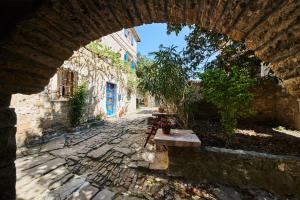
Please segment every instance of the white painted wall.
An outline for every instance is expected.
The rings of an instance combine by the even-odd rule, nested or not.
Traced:
[[[132,57],[136,64],[137,61],[138,45],[137,37],[136,39],[135,37],[133,44],[131,43],[131,39],[130,39],[133,35],[133,29],[126,29],[128,31],[128,35],[126,38],[125,33],[125,29],[121,29],[123,30],[121,30],[117,32],[101,38],[100,40],[103,45],[110,47],[113,51],[121,53],[120,54],[122,59],[124,59],[124,56],[127,51]],[[133,113],[136,109],[136,94],[132,94],[132,99],[134,99],[135,100],[131,100],[129,105],[128,106],[128,111]]]
[[[131,40],[129,39],[130,37],[125,38],[125,29],[121,29],[123,30],[117,32],[101,38],[101,42],[105,45],[111,48],[113,51],[118,52],[121,54],[121,58],[123,59],[126,51],[131,55],[132,55],[135,61],[137,60],[138,46],[138,42],[135,40],[132,46],[131,44]],[[129,34],[133,34],[131,30],[132,29],[127,29],[129,33]]]

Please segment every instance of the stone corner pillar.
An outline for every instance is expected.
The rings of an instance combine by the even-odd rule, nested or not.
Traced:
[[[0,190],[1,192],[0,196],[0,200],[16,200],[16,192],[15,188],[16,180],[16,170],[15,166],[16,152],[16,142],[15,138],[16,130],[16,116],[14,108],[9,108],[10,103],[11,99],[11,94],[0,94]]]

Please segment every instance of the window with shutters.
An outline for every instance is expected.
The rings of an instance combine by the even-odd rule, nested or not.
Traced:
[[[129,61],[129,56],[128,52],[125,52],[124,57],[124,61]]]
[[[132,71],[136,70],[135,69],[135,61],[133,60],[132,59],[131,66]]]
[[[124,29],[124,34],[127,39],[129,33],[128,29]]]
[[[77,86],[78,78],[78,73],[69,69],[61,68],[60,68],[57,73],[58,91],[58,96],[67,98],[73,95],[74,90]]]

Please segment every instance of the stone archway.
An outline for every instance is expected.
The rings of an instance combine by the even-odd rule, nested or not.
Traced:
[[[4,23],[11,25],[10,31],[2,29],[0,36],[0,91],[2,99],[10,99],[9,96],[14,93],[32,94],[42,91],[61,64],[71,56],[73,51],[100,37],[119,30],[125,27],[131,27],[147,23],[166,22],[197,24],[204,28],[211,29],[217,32],[229,35],[232,39],[244,41],[247,47],[255,51],[256,55],[265,61],[272,63],[272,67],[276,75],[282,79],[289,92],[296,96],[300,96],[300,0],[259,0],[255,1],[247,0],[143,0],[73,0],[39,1],[31,0],[28,11],[20,13],[12,21]],[[15,145],[12,141],[14,129],[11,123],[15,118],[8,109],[8,100],[0,104],[1,108],[0,118],[10,119],[10,122],[1,121],[0,126],[1,157],[8,159],[1,159],[0,188],[7,193],[7,199],[14,199],[14,167],[7,166],[13,166],[14,156],[10,152],[6,153],[6,149],[15,149]],[[1,22],[16,12],[15,7],[4,4],[1,9],[7,9]],[[7,184],[6,179],[13,180]]]

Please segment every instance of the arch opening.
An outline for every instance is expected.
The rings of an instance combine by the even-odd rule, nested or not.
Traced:
[[[219,0],[205,1],[188,0],[184,1],[164,0],[135,1],[105,0],[74,0],[70,1],[44,1],[38,4],[33,1],[28,13],[11,22],[10,31],[1,31],[0,48],[0,87],[1,99],[0,106],[1,110],[0,115],[4,121],[0,123],[1,130],[5,133],[2,139],[5,149],[1,149],[5,162],[3,170],[6,175],[0,179],[5,180],[9,176],[9,183],[4,186],[2,182],[0,187],[5,189],[7,199],[14,199],[15,167],[14,169],[15,149],[14,137],[16,118],[13,110],[8,108],[11,94],[19,93],[32,94],[42,91],[56,71],[64,61],[71,57],[74,51],[101,37],[125,28],[146,24],[162,22],[196,24],[203,28],[227,35],[236,40],[244,42],[249,49],[253,50],[258,57],[264,61],[272,63],[272,68],[276,75],[283,80],[284,85],[293,96],[300,96],[300,25],[299,21],[300,11],[300,2],[296,0],[286,1],[282,0],[234,1]],[[1,4],[4,9],[9,6]],[[12,14],[6,12],[6,16]]]
[[[203,28],[210,29],[229,36],[234,40],[243,41],[249,49],[254,50],[256,55],[264,61],[272,63],[272,67],[276,75],[283,80],[291,94],[297,95],[299,91],[298,81],[299,51],[299,1],[257,1],[253,2],[243,1],[234,2],[220,1],[172,1],[166,0],[141,2],[131,1],[124,3],[120,1],[90,1],[73,1],[67,2],[59,1],[40,4],[33,16],[18,23],[15,30],[1,41],[1,68],[2,82],[0,90],[4,93],[21,93],[30,94],[41,91],[59,66],[72,55],[73,51],[100,37],[117,31],[125,27],[127,28],[149,23],[160,22],[196,24]]]

